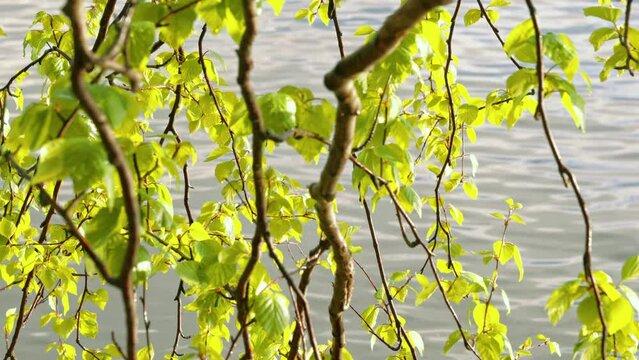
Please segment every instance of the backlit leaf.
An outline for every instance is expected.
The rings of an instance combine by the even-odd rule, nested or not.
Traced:
[[[464,24],[465,26],[469,26],[477,22],[481,17],[481,11],[478,9],[469,9],[464,16]]]
[[[622,13],[621,9],[614,8],[607,6],[593,6],[591,7],[587,7],[583,9],[584,16],[588,16],[597,17],[610,22],[614,23],[618,20]]]
[[[280,336],[288,325],[290,320],[290,317],[288,307],[288,300],[284,295],[267,290],[256,296],[254,307],[255,314],[258,325],[259,324],[272,336]]]
[[[623,266],[621,270],[621,280],[624,281],[631,280],[639,277],[639,255],[635,255],[627,259]]]
[[[42,149],[40,160],[36,174],[32,180],[33,183],[38,183],[63,179],[70,176],[73,180],[75,192],[80,192],[86,189],[99,180],[103,178],[109,165],[106,153],[102,144],[81,138],[72,138],[68,139],[57,139],[50,142]]]
[[[478,190],[475,184],[467,181],[463,183],[463,189],[467,196],[474,200],[476,200],[478,196]]]

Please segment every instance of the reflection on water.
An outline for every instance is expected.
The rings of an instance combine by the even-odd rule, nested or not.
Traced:
[[[508,291],[513,312],[506,319],[512,344],[518,344],[528,336],[543,332],[564,346],[563,351],[569,353],[578,329],[574,315],[570,315],[554,328],[547,321],[543,306],[553,287],[581,272],[581,253],[583,245],[583,227],[577,205],[571,191],[563,188],[538,122],[527,117],[511,130],[487,126],[478,130],[478,143],[467,146],[467,152],[476,154],[480,164],[477,181],[480,191],[478,201],[469,201],[458,193],[448,197],[465,213],[464,227],[454,229],[455,235],[470,250],[487,249],[500,235],[500,223],[487,214],[504,208],[504,199],[511,197],[525,204],[522,214],[527,226],[512,226],[508,238],[520,246],[526,270],[524,284],[517,283],[516,269],[506,266],[499,284]],[[613,76],[606,84],[597,84],[599,65],[592,60],[592,50],[586,45],[590,29],[600,24],[595,20],[581,18],[579,9],[595,1],[552,2],[536,1],[544,30],[568,33],[581,48],[582,66],[595,82],[591,93],[580,83],[587,102],[587,133],[583,134],[573,128],[572,121],[555,100],[550,103],[550,120],[564,158],[574,170],[590,207],[593,224],[595,266],[616,275],[625,258],[639,249],[639,164],[636,159],[639,151],[639,114],[635,111],[639,92],[632,78],[617,79]],[[303,2],[289,0],[281,18],[274,18],[267,8],[260,20],[260,32],[255,50],[256,65],[255,84],[258,91],[272,91],[286,84],[306,86],[323,96],[322,76],[339,57],[333,31],[317,24],[313,28],[291,19]],[[460,61],[459,77],[473,96],[484,97],[488,91],[502,86],[513,68],[486,25],[481,21],[470,28],[459,27],[454,47]],[[0,84],[28,61],[20,57],[22,37],[36,9],[54,10],[62,5],[62,0],[50,1],[20,0],[0,3],[1,24],[10,37],[0,39]],[[177,282],[163,278],[152,281],[149,296],[149,313],[157,353],[169,347],[175,322],[173,296]],[[411,328],[420,331],[435,358],[454,325],[438,300],[417,309],[402,305],[398,307]],[[424,260],[420,253],[404,247],[389,209],[381,205],[375,217],[388,274],[411,266],[418,268]],[[390,0],[350,0],[343,5],[340,16],[347,51],[362,41],[351,34],[362,24],[378,25],[398,3]],[[282,146],[269,159],[269,164],[307,184],[317,179],[320,167],[304,164],[301,158]],[[354,237],[354,243],[367,249],[370,245],[355,194],[344,193],[339,219],[360,226],[362,231]],[[192,177],[195,187],[192,197],[196,202],[215,197],[212,163],[200,163],[194,169]],[[37,321],[31,320],[18,352],[24,359],[40,353],[51,339],[39,332]],[[359,359],[370,354],[369,338],[353,313],[349,311],[347,318],[351,339],[348,346]],[[225,55],[227,69],[221,73],[230,83],[235,79],[234,44],[225,36],[207,39],[206,47]],[[321,342],[330,336],[325,311],[329,297],[326,291],[315,290],[309,297],[315,308],[316,326]],[[96,344],[107,343],[109,331],[121,331],[121,310],[118,297],[112,296],[108,317],[100,320],[102,338]],[[523,2],[517,2],[508,13],[504,12],[498,24],[504,34],[526,16]],[[360,286],[352,305],[361,310],[374,299],[360,270],[356,282]],[[315,274],[313,283],[325,289],[331,282],[331,274],[322,269]],[[356,257],[371,274],[376,274],[371,250]],[[15,294],[0,293],[0,313],[17,303]],[[25,80],[31,99],[37,98],[41,85],[35,77]],[[432,179],[425,171],[417,176],[419,189],[432,189]],[[193,142],[200,145],[200,160],[207,156],[206,136],[198,136]],[[488,274],[490,269],[473,260],[466,267],[478,273]],[[463,304],[457,310],[463,318],[467,309]],[[422,224],[423,231],[431,219],[427,217]],[[302,248],[312,247],[315,238]],[[464,8],[475,5],[470,1]]]

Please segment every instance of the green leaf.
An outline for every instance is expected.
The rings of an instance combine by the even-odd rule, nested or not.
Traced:
[[[134,118],[137,114],[137,105],[135,99],[129,94],[114,87],[103,85],[96,85],[89,85],[89,90],[92,96],[100,108],[108,118],[109,122],[114,129],[118,129],[123,124],[125,120]]]
[[[619,297],[619,298],[605,307],[604,317],[610,334],[614,334],[626,326],[629,322],[633,321],[634,317],[634,313],[633,308],[630,302],[624,297]]]
[[[416,277],[418,281],[422,287],[422,290],[418,293],[416,297],[415,306],[418,306],[430,298],[435,291],[438,287],[437,282],[430,282],[425,276],[421,274],[417,274]]]
[[[449,204],[449,209],[450,213],[453,218],[460,226],[463,225],[464,217],[463,213],[453,205],[451,204]]]
[[[445,342],[443,350],[444,354],[447,354],[454,345],[462,339],[461,332],[458,330],[453,330],[455,331],[451,332],[446,342]]]
[[[284,295],[267,290],[256,296],[254,308],[257,323],[261,325],[267,333],[273,336],[281,336],[286,328],[289,324],[290,318],[288,307],[288,300]]]
[[[483,290],[485,294],[488,294],[488,289],[485,282],[483,277],[475,273],[467,271],[462,271],[461,273],[461,277],[465,279],[471,283],[477,285]]]
[[[376,325],[380,309],[375,305],[377,304],[372,304],[363,312],[362,313],[362,326],[364,329],[368,329],[368,325],[369,326],[374,329]]]
[[[639,297],[636,292],[629,287],[628,286],[621,284],[623,285],[619,285],[619,289],[626,297],[634,309],[635,311],[639,313]]]
[[[581,287],[581,280],[574,280],[562,284],[559,288],[555,289],[549,298],[545,306],[550,320],[554,326],[565,314],[575,301],[582,297],[586,293],[585,289]]]
[[[283,134],[293,129],[296,124],[296,105],[294,100],[288,95],[279,93],[270,93],[259,98],[258,101],[264,120],[264,124],[267,130],[275,134]]]
[[[82,336],[85,336],[93,339],[97,336],[98,332],[98,324],[97,317],[96,313],[84,310],[81,310],[79,314],[80,321],[79,322],[79,331]]]
[[[543,35],[543,45],[544,53],[555,63],[560,66],[566,75],[569,81],[571,82],[579,67],[579,61],[577,51],[569,37],[564,34],[548,33]]]
[[[148,345],[150,346],[145,346],[139,350],[138,349],[137,355],[137,359],[142,360],[152,360],[154,357],[154,348],[152,344]]]
[[[284,0],[267,0],[267,1],[271,6],[273,9],[276,16],[278,16],[280,15],[283,8],[284,2]]]
[[[401,186],[399,194],[399,201],[402,206],[407,212],[411,213],[413,210],[417,212],[418,215],[421,219],[422,213],[422,204],[420,196],[409,186]]]
[[[208,240],[210,239],[210,235],[209,234],[200,222],[193,222],[189,227],[189,235],[193,240],[200,241]]]
[[[616,29],[612,27],[604,27],[596,29],[592,32],[589,38],[590,43],[592,44],[595,51],[598,51],[604,43],[611,39],[615,39],[617,35]]]
[[[159,29],[160,33],[160,39],[166,43],[174,49],[178,49],[183,44],[193,31],[193,25],[197,17],[197,14],[194,6],[187,6],[187,7],[169,17],[161,22]],[[181,0],[174,3],[171,7],[174,9],[182,7],[192,2],[192,0]]]
[[[505,290],[502,287],[501,291],[502,299],[504,303],[505,309],[506,307],[507,314],[510,314],[511,309],[510,304],[509,298]]]
[[[601,323],[600,322],[596,302],[596,300],[593,295],[588,295],[579,305],[577,309],[577,317],[580,322],[587,327],[592,329]]]
[[[370,34],[375,32],[375,30],[372,26],[368,25],[362,25],[364,26],[360,26],[355,32],[354,35],[357,36],[361,36]]]
[[[594,6],[590,7],[587,7],[583,9],[584,16],[590,16],[600,18],[604,20],[608,21],[612,23],[616,23],[616,22],[622,14],[622,11],[619,9],[606,6]]]
[[[464,24],[465,26],[469,26],[477,22],[481,17],[481,11],[478,9],[469,9],[464,16]]]
[[[85,229],[87,238],[93,247],[97,249],[103,246],[110,238],[118,233],[126,223],[126,218],[121,201],[118,201],[114,206],[101,208],[89,223],[88,221]]]
[[[585,131],[584,113],[585,109],[585,102],[581,96],[576,90],[573,84],[557,75],[558,74],[549,74],[546,78],[546,88],[549,90],[558,90],[561,94],[562,103],[566,109],[571,115],[577,128]]]
[[[200,283],[202,279],[199,271],[199,267],[197,263],[193,261],[182,261],[175,266],[175,271],[178,276],[188,284],[192,285],[196,285]]]
[[[508,55],[513,56],[522,61],[531,63],[535,63],[536,61],[535,33],[532,20],[528,19],[517,25],[509,34],[504,45],[504,49]]]
[[[155,40],[155,26],[153,22],[147,21],[136,21],[131,23],[130,28],[130,32],[127,44],[127,52],[129,64],[134,68],[140,69],[148,62],[150,55],[150,51]]]
[[[627,259],[623,266],[621,270],[621,282],[634,279],[639,277],[639,255],[635,255]]]
[[[421,336],[418,332],[410,330],[407,333],[407,334],[411,341],[413,346],[419,351],[420,355],[423,355],[424,349],[424,344],[423,340]]]
[[[76,324],[75,318],[71,317],[66,319],[60,318],[55,319],[52,325],[54,332],[64,339],[68,338],[68,337],[75,328]]]
[[[86,295],[87,300],[93,303],[97,306],[103,311],[105,307],[108,302],[109,298],[108,291],[102,288],[91,292]]]
[[[489,4],[488,3],[488,7],[503,7],[507,6],[511,4],[511,2],[506,0],[491,0]]]
[[[0,221],[0,239],[2,244],[10,244],[9,240],[15,233],[16,229],[17,229],[15,224],[6,217],[3,217]],[[4,258],[0,256],[0,261],[4,261]]]
[[[80,192],[86,189],[105,176],[109,164],[106,153],[101,143],[97,143],[84,138],[54,139],[42,149],[39,163],[36,174],[32,180],[33,183],[40,183],[49,181],[60,180],[70,176],[73,180],[75,193]]]
[[[481,331],[485,327],[489,327],[495,324],[499,324],[500,320],[500,316],[499,311],[492,305],[488,305],[487,308],[485,303],[479,303],[474,307],[472,315],[478,330]]]
[[[514,260],[519,272],[519,280],[517,281],[521,282],[523,279],[524,274],[524,270],[522,261],[520,253],[518,248],[516,245],[509,243],[509,245],[512,245],[513,256]]]
[[[9,137],[19,139],[22,137],[24,141],[19,141],[19,145],[26,143],[31,150],[37,150],[48,141],[55,138],[61,126],[56,114],[51,107],[42,103],[35,103],[28,106],[19,117],[14,120]]]
[[[492,336],[488,334],[484,333],[480,333],[477,337],[476,342],[476,347],[481,359],[484,360],[499,360],[499,356],[502,350],[499,342]]]
[[[478,196],[478,190],[475,184],[467,181],[468,182],[464,182],[463,187],[463,189],[467,196],[474,200],[476,200]]]
[[[4,31],[2,27],[0,27],[0,36],[2,36],[6,37],[7,35],[5,31]]]
[[[507,88],[509,93],[514,97],[518,97],[527,94],[534,88],[538,85],[538,83],[535,69],[523,68],[516,71],[509,76],[506,82]]]

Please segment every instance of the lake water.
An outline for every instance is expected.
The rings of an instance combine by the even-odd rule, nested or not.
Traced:
[[[504,210],[504,200],[511,197],[524,204],[522,215],[527,222],[526,226],[517,225],[510,228],[508,238],[520,246],[526,272],[524,282],[518,284],[515,266],[507,265],[500,277],[500,286],[508,291],[513,312],[505,319],[513,346],[541,331],[561,344],[564,353],[569,353],[579,329],[573,310],[557,327],[551,327],[544,310],[544,305],[553,288],[582,271],[583,225],[572,191],[563,187],[539,123],[526,116],[513,130],[488,126],[478,129],[478,143],[467,146],[467,152],[475,154],[480,164],[476,180],[480,193],[477,201],[469,201],[460,196],[448,196],[466,214],[464,226],[455,228],[455,235],[471,250],[487,249],[501,235],[501,226],[489,213]],[[594,80],[591,94],[580,84],[587,103],[587,133],[581,134],[555,100],[551,101],[549,117],[562,155],[577,176],[590,210],[593,224],[594,266],[609,272],[618,279],[618,270],[628,256],[639,253],[639,140],[639,113],[636,109],[639,98],[639,87],[635,78],[612,76],[604,85],[596,81],[601,64],[595,63],[587,39],[592,29],[604,24],[581,16],[581,7],[597,4],[595,0],[558,2],[546,0],[536,2],[543,31],[566,32],[580,48],[582,67]],[[306,2],[288,1],[281,17],[275,19],[268,8],[260,19],[260,30],[255,49],[256,66],[254,80],[258,92],[273,91],[286,84],[309,87],[321,95],[328,95],[322,86],[322,76],[339,58],[333,29],[317,24],[313,28],[293,20],[293,14]],[[513,68],[485,23],[481,21],[468,29],[459,23],[454,48],[460,60],[460,78],[473,96],[482,97],[495,88],[502,87]],[[29,61],[21,57],[23,36],[37,10],[57,11],[64,1],[0,0],[0,24],[10,37],[0,39],[0,84]],[[407,318],[409,327],[420,332],[425,341],[429,358],[440,358],[441,347],[454,325],[440,298],[436,296],[423,307],[399,306],[401,315]],[[167,277],[153,280],[149,294],[149,315],[157,355],[170,348],[175,325],[175,305],[172,300],[177,286],[176,279]],[[390,209],[382,207],[375,216],[387,273],[421,265],[424,253],[404,247]],[[352,35],[359,26],[370,23],[376,28],[399,2],[388,0],[349,0],[338,12],[348,53],[363,40]],[[355,257],[373,274],[377,274],[361,209],[352,193],[343,193],[339,219],[361,227],[353,241],[366,250]],[[315,323],[320,343],[331,337],[325,311],[329,298],[326,289],[332,278],[326,270],[315,273],[310,299],[315,308]],[[304,165],[299,156],[281,146],[269,159],[269,164],[307,184],[316,180],[321,166]],[[46,344],[56,339],[39,328],[34,317],[23,334],[17,351],[21,359],[54,358],[53,354],[42,355]],[[357,358],[382,358],[381,346],[370,352],[369,337],[352,312],[347,312],[349,348]],[[199,163],[193,170],[195,208],[205,199],[216,198],[212,163]],[[230,83],[234,81],[236,69],[233,43],[224,35],[208,39],[207,47],[225,56],[227,68],[221,75]],[[101,337],[94,343],[105,345],[111,331],[121,332],[120,298],[113,294],[108,314],[101,317]],[[503,13],[498,23],[504,37],[512,27],[524,19],[527,13],[522,0]],[[355,283],[360,286],[352,304],[361,312],[373,299],[359,270]],[[1,292],[0,312],[17,305],[15,293]],[[33,76],[24,83],[31,100],[38,97],[40,84]],[[417,178],[421,191],[432,189],[434,183],[423,168]],[[469,270],[489,275],[490,267],[471,261]],[[200,145],[200,160],[208,155],[204,137],[196,137],[193,142]],[[458,344],[452,357],[464,359],[465,355]],[[467,308],[463,305],[456,308],[461,318],[465,318]],[[468,0],[463,6],[462,13],[477,3]],[[431,220],[426,218],[420,225],[424,232]],[[545,348],[535,358],[547,358]],[[315,246],[313,237],[303,248]],[[196,49],[195,44],[188,44],[190,52]],[[187,314],[185,321],[194,320]],[[630,285],[639,290],[636,282]]]

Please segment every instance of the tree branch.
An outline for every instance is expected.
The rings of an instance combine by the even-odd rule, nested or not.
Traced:
[[[105,115],[96,104],[89,92],[83,76],[86,68],[95,65],[111,68],[128,76],[132,81],[132,87],[135,88],[135,79],[139,79],[139,74],[106,58],[97,58],[87,47],[87,38],[84,9],[83,10],[84,0],[68,0],[63,10],[71,21],[74,41],[74,58],[71,76],[72,88],[82,107],[93,122],[97,129],[111,162],[118,172],[128,223],[128,243],[119,277],[120,289],[122,294],[126,316],[127,342],[127,359],[136,360],[137,322],[133,284],[133,269],[135,265],[140,238],[140,225],[139,206],[133,177],[126,158],[111,128]],[[123,25],[122,33],[126,31]]]
[[[267,225],[265,189],[263,168],[264,148],[264,126],[261,113],[250,79],[250,73],[253,67],[252,52],[252,47],[256,34],[257,23],[256,18],[256,6],[253,0],[243,0],[244,16],[246,28],[242,36],[238,53],[239,61],[238,77],[237,81],[241,88],[242,95],[246,104],[249,118],[252,122],[253,136],[252,150],[253,154],[253,162],[252,166],[255,192],[256,220],[255,234],[252,241],[251,255],[243,272],[238,282],[236,300],[237,298],[238,317],[245,349],[243,359],[253,359],[253,351],[247,324],[249,311],[248,302],[250,277],[255,266],[259,261],[260,255],[260,244],[269,237]]]
[[[353,266],[347,245],[339,230],[333,209],[333,201],[335,197],[339,178],[351,153],[356,118],[360,111],[360,101],[353,82],[353,78],[381,59],[395,47],[412,27],[416,23],[421,20],[422,16],[434,7],[447,3],[447,0],[408,0],[393,14],[389,16],[378,32],[376,38],[337,63],[334,69],[326,75],[324,80],[327,88],[335,93],[338,103],[333,143],[319,181],[310,186],[310,194],[316,202],[316,209],[321,227],[332,247],[336,268],[333,295],[329,308],[333,339],[331,355],[334,360],[342,359],[342,350],[345,346],[345,331],[342,316],[351,299],[353,279]]]
[[[541,121],[546,138],[558,168],[559,175],[566,185],[566,179],[572,187],[580,208],[584,222],[585,228],[585,248],[583,256],[583,263],[585,276],[588,283],[592,286],[599,317],[602,327],[601,358],[605,359],[607,354],[606,349],[606,340],[608,333],[601,296],[593,274],[591,265],[592,259],[591,253],[592,249],[592,233],[589,213],[575,176],[568,167],[564,164],[548,124],[547,118],[544,107],[544,72],[543,59],[544,55],[542,47],[542,37],[539,25],[536,16],[536,10],[531,0],[526,0],[535,33],[537,62],[536,67],[538,87],[538,102],[536,115]]]

